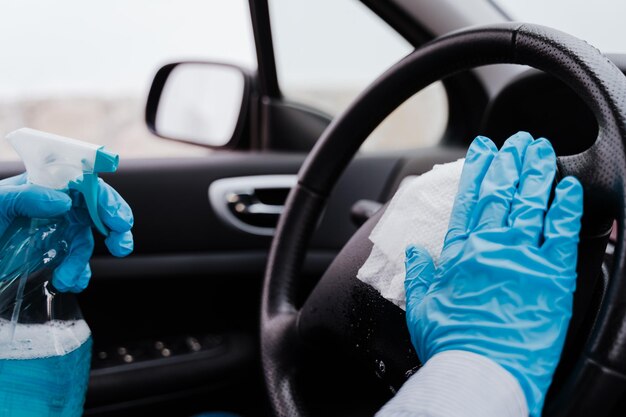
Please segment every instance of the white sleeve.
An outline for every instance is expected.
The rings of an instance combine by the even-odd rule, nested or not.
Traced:
[[[506,370],[490,359],[478,354],[458,350],[443,352],[435,355],[414,375],[409,378],[394,397],[377,413],[375,417],[528,417],[528,407],[523,391],[516,379]]]

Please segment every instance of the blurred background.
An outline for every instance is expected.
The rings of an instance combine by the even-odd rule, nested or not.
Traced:
[[[99,2],[75,0],[22,0],[0,2],[4,21],[0,28],[0,136],[20,127],[26,126],[106,145],[126,158],[139,157],[201,156],[211,151],[200,147],[156,138],[145,128],[143,115],[147,93],[154,75],[160,66],[177,60],[203,60],[232,63],[252,71],[256,71],[256,59],[247,0],[112,0]],[[371,81],[397,60],[411,51],[411,47],[357,0],[328,0],[306,1],[278,0],[271,2],[271,17],[276,26],[274,36],[280,83],[285,96],[294,101],[311,106],[331,115],[337,114]],[[376,136],[397,137],[394,131],[410,129],[410,137],[419,137],[422,130],[432,130],[435,139],[445,126],[446,105],[445,94],[439,85],[421,95],[432,98],[413,103],[411,111],[398,112],[394,128],[382,126]],[[2,140],[0,147],[0,159],[16,159],[14,152]],[[352,25],[346,28],[346,18]]]
[[[182,60],[204,60],[236,64],[252,72],[256,71],[256,59],[247,0],[111,0],[105,1],[61,0],[1,0],[2,18],[0,35],[0,137],[19,127],[26,126],[106,145],[126,158],[146,157],[201,156],[211,151],[201,147],[160,139],[149,133],[144,123],[145,100],[154,74],[165,63]],[[330,115],[338,115],[374,78],[413,49],[357,0],[270,0],[280,86],[285,96],[293,101],[311,106]],[[612,0],[590,1],[570,0],[496,0],[501,9],[513,18],[551,25],[585,38],[607,52],[618,50],[616,30],[623,31],[621,19],[626,11],[626,5]],[[447,101],[442,86],[437,83],[412,98],[384,122],[363,146],[364,151],[431,145],[442,135],[447,119]],[[1,140],[0,159],[16,159],[16,154]],[[619,9],[614,14],[594,14],[592,9],[604,8]],[[589,8],[589,14],[580,13],[581,8]],[[580,23],[581,15],[589,19]]]

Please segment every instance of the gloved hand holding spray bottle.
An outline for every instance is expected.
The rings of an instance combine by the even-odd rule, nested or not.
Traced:
[[[115,172],[120,158],[99,146],[30,129],[19,129],[6,137],[25,163],[28,185],[22,185],[3,197],[7,207],[0,207],[0,221],[11,221],[0,238],[0,416],[81,416],[88,380],[91,355],[91,333],[81,314],[73,294],[59,291],[81,291],[91,275],[87,262],[94,242],[88,226],[91,222],[100,233],[107,236],[107,246],[114,255],[124,256],[132,251],[132,211],[112,188],[97,179],[100,172]],[[118,217],[103,209],[102,199],[116,211],[126,211]],[[58,190],[69,195],[65,201],[49,197],[58,191],[51,190]],[[36,203],[47,205],[36,210],[31,207]],[[78,281],[70,284],[67,277],[73,275]],[[101,218],[103,212],[107,217],[104,223]],[[39,217],[36,212],[49,214]],[[8,210],[11,214],[2,213],[2,209]]]

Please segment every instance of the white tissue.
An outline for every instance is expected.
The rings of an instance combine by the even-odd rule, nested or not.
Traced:
[[[368,237],[374,244],[370,255],[357,274],[357,278],[375,288],[385,298],[405,310],[405,293],[404,289],[405,269],[405,250],[408,245],[413,244],[426,248],[436,264],[440,255],[447,230],[452,206],[457,192],[464,159],[455,162],[434,166],[432,170],[417,177],[407,177],[402,183],[378,223]]]

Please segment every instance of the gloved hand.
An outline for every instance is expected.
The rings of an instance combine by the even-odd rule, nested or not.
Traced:
[[[80,292],[85,289],[91,276],[89,262],[94,246],[94,240],[91,228],[91,221],[81,196],[77,194],[70,196],[62,192],[27,183],[25,174],[23,174],[0,181],[0,236],[4,233],[14,219],[21,216],[32,218],[55,218],[66,214],[69,221],[68,233],[71,241],[68,255],[53,273],[53,285],[60,291]],[[133,215],[129,206],[116,191],[102,180],[99,180],[98,201],[98,210],[103,223],[111,230],[105,241],[107,247],[112,255],[122,257],[131,253],[133,249],[133,238],[130,230],[133,224]]]
[[[489,139],[481,137],[475,139],[468,151],[439,264],[435,266],[428,252],[418,247],[407,247],[405,288],[407,297],[406,315],[412,342],[423,363],[439,352],[457,350],[473,352],[490,358],[508,371],[516,378],[525,394],[531,416],[536,417],[540,415],[548,388],[559,360],[572,311],[573,295],[576,284],[576,264],[582,206],[582,186],[574,177],[566,177],[557,185],[554,199],[548,208],[550,193],[556,170],[556,156],[550,143],[544,139],[535,140],[527,133],[521,132],[508,139],[499,152]]]

